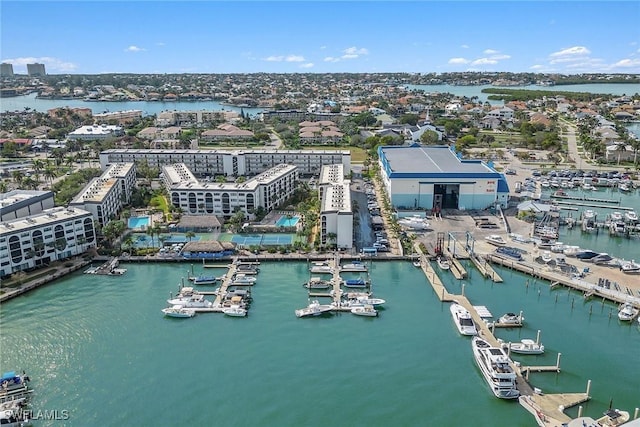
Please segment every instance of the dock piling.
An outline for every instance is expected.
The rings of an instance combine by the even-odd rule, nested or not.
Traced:
[[[578,418],[582,417],[583,411],[583,407],[581,404],[578,408]]]
[[[560,362],[562,353],[558,353],[557,357],[556,366],[558,373],[560,370]],[[587,393],[588,395],[588,392]]]
[[[540,344],[540,340],[541,330],[539,330],[537,331],[536,344],[540,345],[538,344]]]
[[[640,408],[636,407],[634,413],[634,418],[633,418],[634,420],[638,418],[640,410]]]
[[[590,378],[587,382],[586,395],[589,396],[590,394],[591,382]]]

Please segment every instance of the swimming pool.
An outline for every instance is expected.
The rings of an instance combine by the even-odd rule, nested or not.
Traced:
[[[299,222],[300,218],[299,216],[288,217],[283,215],[278,220],[275,225],[279,227],[292,227],[296,225]]]
[[[147,228],[150,224],[150,217],[148,216],[140,216],[136,217],[130,217],[128,220],[128,228],[133,229],[143,229]]]

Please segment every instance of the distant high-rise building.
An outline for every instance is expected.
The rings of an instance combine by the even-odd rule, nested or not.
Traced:
[[[0,76],[5,77],[14,75],[12,63],[3,63],[1,64],[0,65]]]
[[[27,69],[29,77],[30,76],[44,76],[46,75],[45,66],[44,64],[36,63],[32,64],[27,64]]]

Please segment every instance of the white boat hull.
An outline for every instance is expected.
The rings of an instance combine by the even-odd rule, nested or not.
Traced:
[[[455,325],[461,335],[470,336],[477,335],[477,329],[469,312],[462,306],[455,302],[450,305],[450,311]]]

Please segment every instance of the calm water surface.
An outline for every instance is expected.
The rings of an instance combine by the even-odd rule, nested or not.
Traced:
[[[533,418],[516,403],[494,399],[473,360],[469,339],[458,335],[446,304],[440,304],[422,272],[407,262],[378,262],[371,268],[375,294],[388,302],[378,318],[363,318],[344,313],[320,318],[296,318],[293,311],[308,304],[303,282],[309,278],[307,263],[263,263],[248,318],[229,318],[219,314],[200,314],[191,319],[167,319],[159,312],[185,272],[185,265],[130,264],[124,277],[73,275],[4,304],[0,314],[1,369],[26,370],[32,378],[34,409],[69,410],[70,420],[47,425],[90,426],[157,425],[368,426],[468,425],[483,426],[535,426]],[[614,305],[582,301],[581,296],[562,289],[550,291],[547,284],[537,283],[520,274],[499,269],[506,283],[493,285],[470,268],[471,277],[464,281],[466,294],[475,304],[487,306],[497,317],[507,311],[525,311],[525,328],[499,331],[498,336],[511,341],[533,337],[540,328],[547,354],[519,358],[523,363],[554,364],[557,353],[562,352],[562,374],[532,374],[532,383],[547,393],[584,391],[588,379],[593,379],[592,399],[585,412],[597,416],[613,397],[616,406],[631,411],[640,404],[638,385],[640,378],[640,328],[617,321]],[[459,292],[463,286],[448,273],[441,276],[451,291]]]

